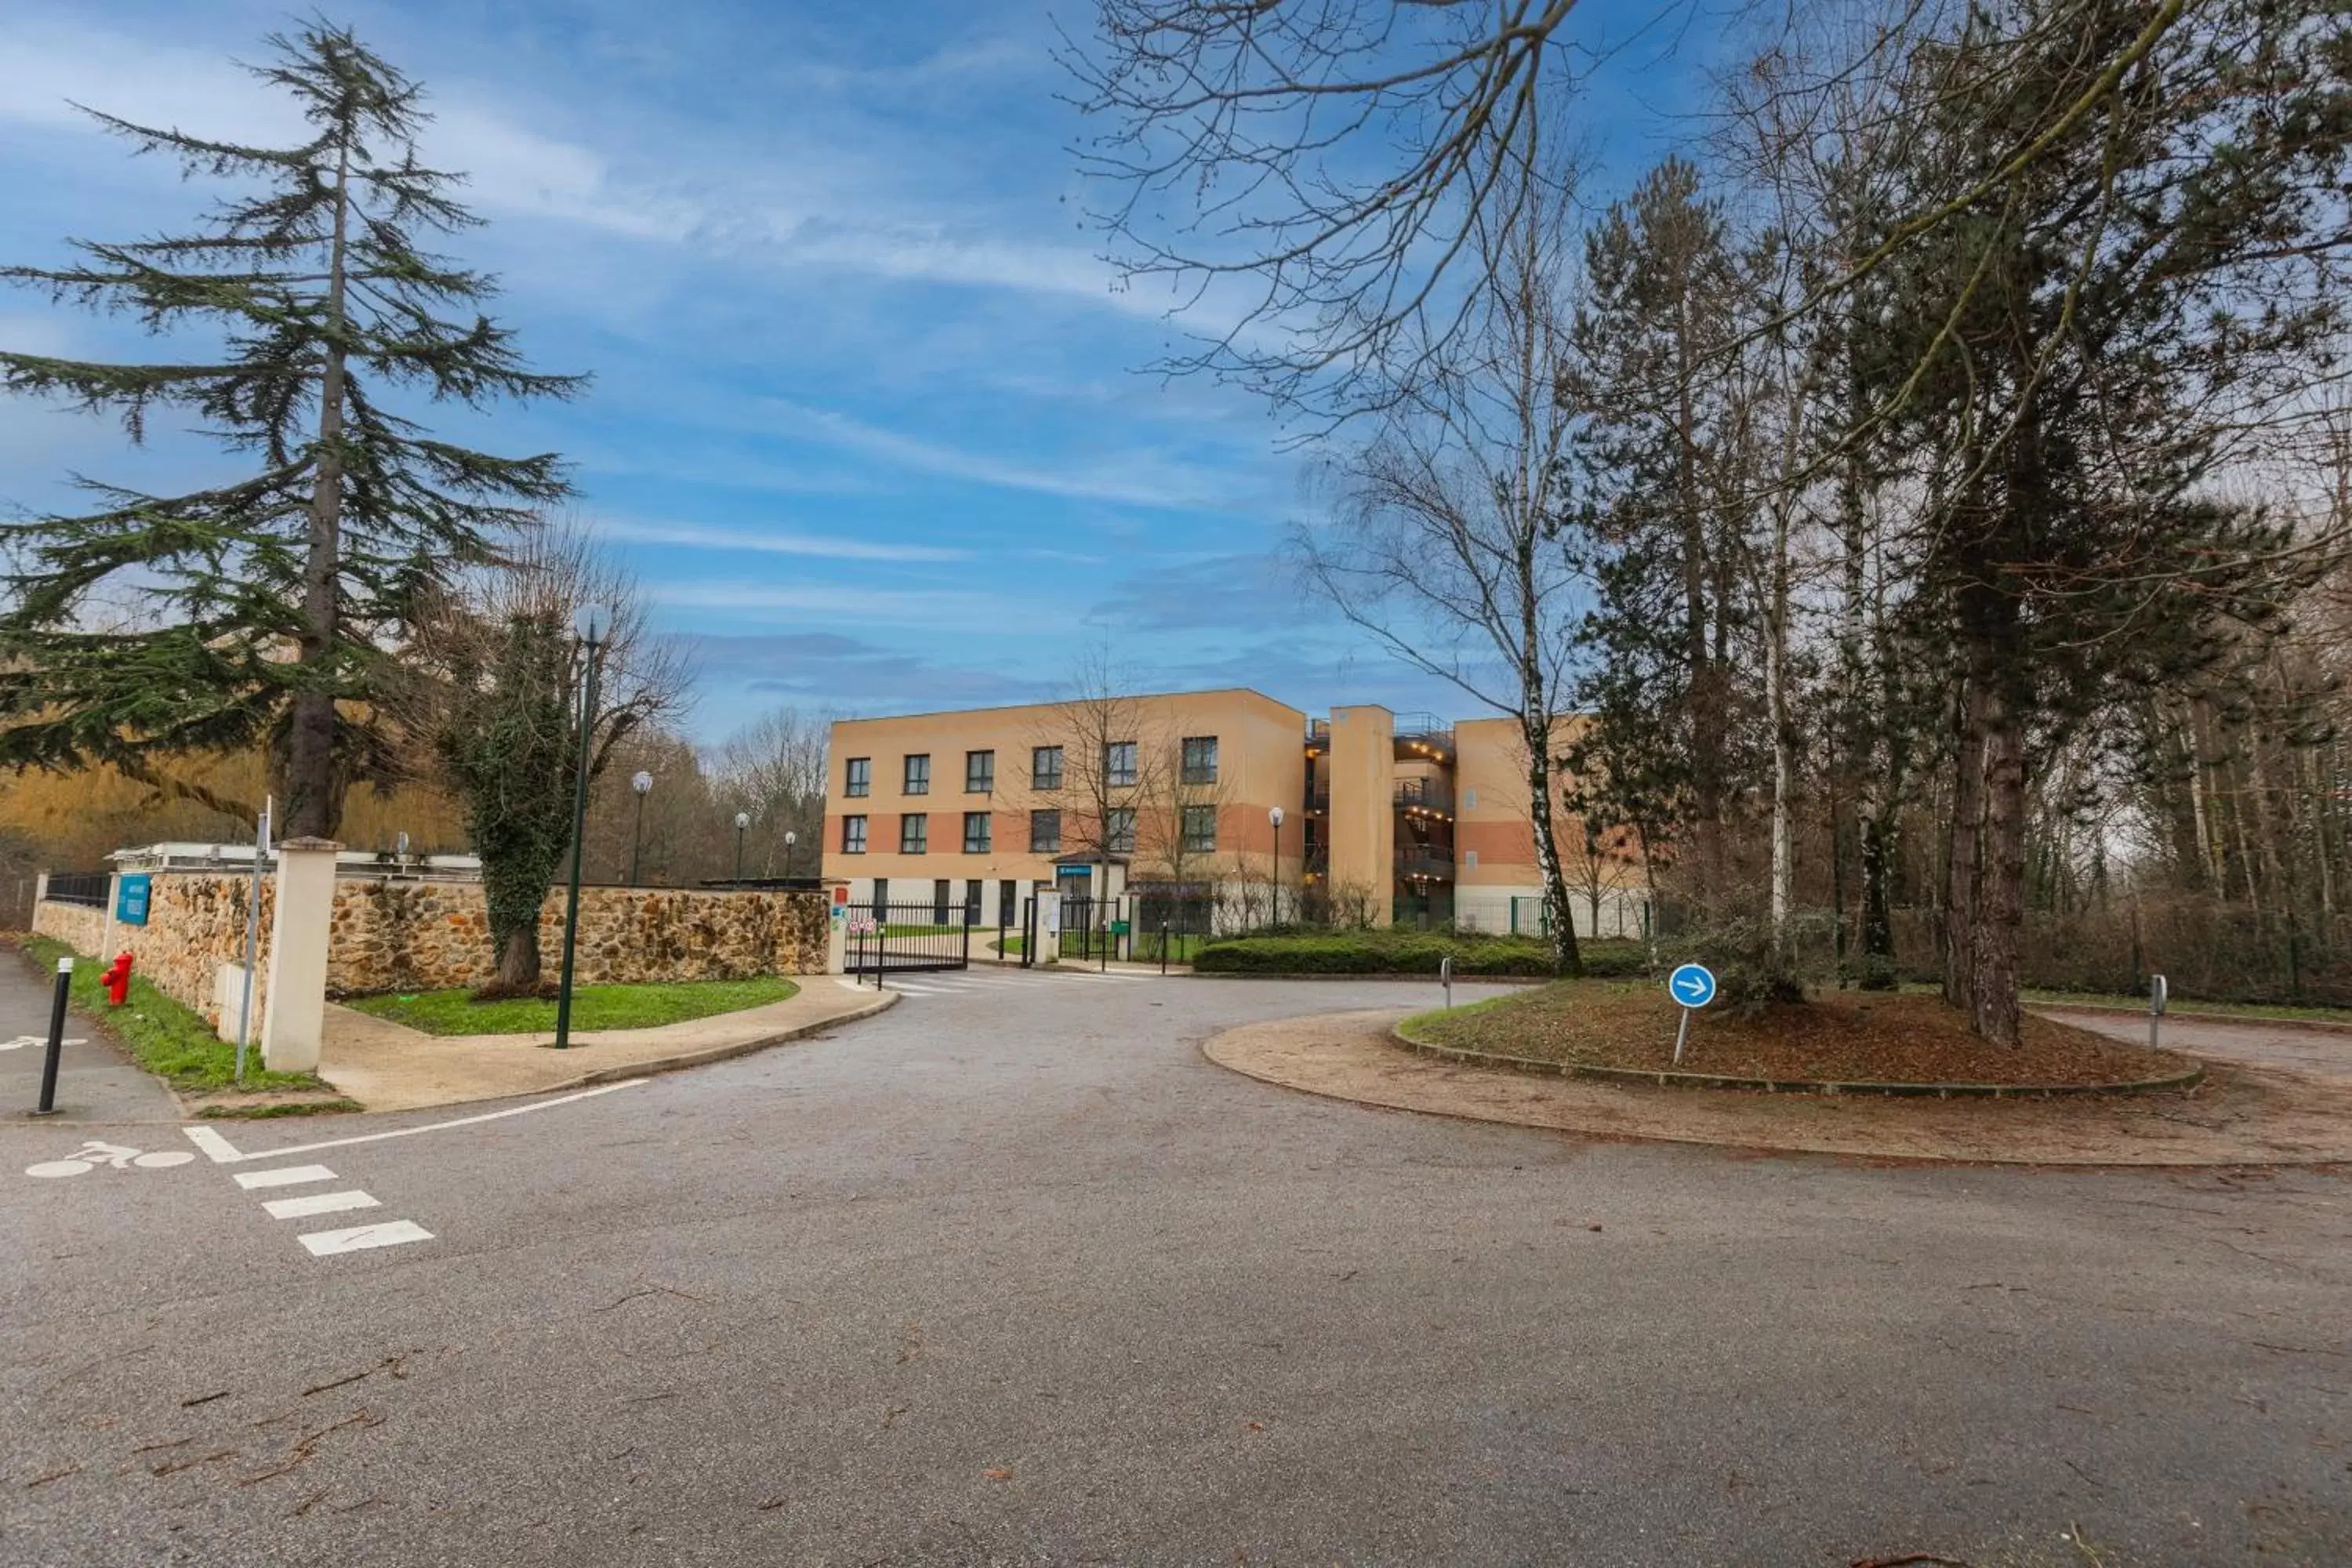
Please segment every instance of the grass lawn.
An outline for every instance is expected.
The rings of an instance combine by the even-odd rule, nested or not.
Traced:
[[[2318,1021],[2352,1027],[2352,1009],[2339,1006],[2247,1004],[2183,998],[2176,994],[2168,1002],[2167,1016],[2200,1016]],[[2145,1013],[2148,1004],[2148,996],[2026,988],[2021,994],[2024,1002],[2108,1008]],[[1936,994],[1940,989],[1931,984],[1905,984],[1906,994]]]
[[[799,992],[795,982],[782,977],[763,976],[746,980],[657,983],[582,986],[573,992],[571,1026],[580,1031],[651,1027],[785,1001]],[[550,1032],[555,1026],[556,1002],[533,998],[511,998],[479,1004],[463,988],[408,994],[386,994],[345,999],[345,1006],[427,1033],[445,1036]]]
[[[176,1091],[201,1093],[238,1088],[235,1073],[236,1046],[216,1037],[203,1016],[157,989],[133,970],[124,1005],[110,1006],[99,979],[106,964],[76,953],[70,990],[74,1005],[121,1040],[140,1067],[165,1079]],[[247,1047],[247,1068],[242,1089],[248,1091],[326,1090],[329,1087],[313,1074],[263,1070],[257,1040]],[[53,973],[57,960],[72,951],[51,938],[26,936],[21,949],[44,970]]]
[[[1769,1007],[1753,1017],[1725,1007],[1696,1012],[1680,1070],[1766,1079],[1854,1082],[2061,1084],[2134,1080],[2183,1070],[2185,1059],[2041,1017],[2026,1016],[2021,1049],[1992,1047],[1969,1034],[1965,1017],[1930,995],[1826,991],[1800,1005]],[[1404,1033],[1416,1041],[1533,1061],[1650,1071],[1675,1069],[1672,1055],[1680,1010],[1659,986],[1647,982],[1566,981],[1451,1010],[1426,1011],[1404,1021]]]

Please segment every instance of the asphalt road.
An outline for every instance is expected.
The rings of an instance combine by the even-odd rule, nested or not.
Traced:
[[[1928,1553],[1977,1566],[2352,1563],[2352,1204],[2339,1174],[1898,1168],[1591,1142],[1324,1102],[1223,1073],[1194,1047],[1226,1024],[1430,995],[1390,984],[1013,979],[921,996],[835,1037],[495,1121],[269,1157],[29,1178],[86,1131],[0,1126],[0,1560],[11,1564],[1353,1563],[1836,1564]],[[424,1113],[232,1125],[237,1149],[260,1154],[448,1121]],[[297,1238],[325,1227],[407,1223],[430,1238],[314,1258]],[[280,1220],[263,1202],[350,1191],[373,1206]],[[193,1148],[171,1127],[123,1129],[118,1146]],[[247,1191],[233,1177],[309,1165],[328,1175]]]

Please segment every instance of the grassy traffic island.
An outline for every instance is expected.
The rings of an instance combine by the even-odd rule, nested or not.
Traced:
[[[1457,977],[1544,978],[1554,973],[1550,944],[1538,937],[1387,927],[1340,931],[1281,931],[1212,939],[1192,958],[1195,973],[1283,976],[1307,975],[1437,975],[1448,958]],[[1588,975],[1625,976],[1642,973],[1646,959],[1641,944],[1633,942],[1587,940],[1580,947]]]
[[[604,984],[574,988],[570,1027],[580,1032],[651,1028],[787,1001],[799,993],[797,984],[778,975],[740,980]],[[549,1033],[555,1027],[556,1003],[552,998],[514,997],[483,1002],[463,988],[402,994],[387,994],[345,998],[344,1006],[428,1035],[446,1036]]]
[[[2149,1087],[2179,1087],[2194,1081],[2199,1066],[2191,1060],[2028,1014],[2021,1048],[1992,1047],[1970,1034],[1963,1017],[1933,996],[1881,993],[1823,992],[1750,1016],[1725,1007],[1695,1015],[1682,1062],[1672,1060],[1680,1009],[1655,984],[1586,980],[1561,983],[1458,1008],[1423,1013],[1403,1020],[1396,1033],[1417,1049],[1469,1065],[1702,1087],[1928,1093],[2105,1091]]]

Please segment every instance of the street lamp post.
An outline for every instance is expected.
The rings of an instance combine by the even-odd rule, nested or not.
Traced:
[[[1276,925],[1281,924],[1279,902],[1279,858],[1280,832],[1285,815],[1282,807],[1277,805],[1269,809],[1268,819],[1273,830],[1274,849],[1270,866],[1271,922]]]
[[[783,837],[787,853],[787,862],[786,874],[788,880],[793,877],[795,866],[795,849],[797,835],[795,830],[788,829]]]
[[[740,883],[742,878],[742,861],[744,835],[751,820],[749,813],[739,811],[734,817],[736,831],[734,880]]]
[[[655,781],[650,772],[639,771],[632,778],[632,788],[635,796],[635,806],[629,884],[634,888],[640,885],[642,824],[646,801]]]
[[[574,973],[575,941],[581,887],[586,797],[601,652],[610,628],[610,612],[601,605],[583,604],[574,612],[573,626],[583,651],[584,672],[583,699],[580,710],[580,746],[576,769],[572,844],[562,945],[554,1047],[567,1048]]]

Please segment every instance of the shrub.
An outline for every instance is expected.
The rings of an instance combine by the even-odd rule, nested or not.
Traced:
[[[1536,937],[1409,931],[1392,928],[1324,931],[1296,931],[1218,939],[1202,946],[1192,962],[1197,973],[1438,974],[1443,959],[1453,957],[1455,975],[1543,978],[1553,973],[1550,945]],[[1587,973],[1611,977],[1638,976],[1646,971],[1643,950],[1633,942],[1591,942],[1582,948]]]

